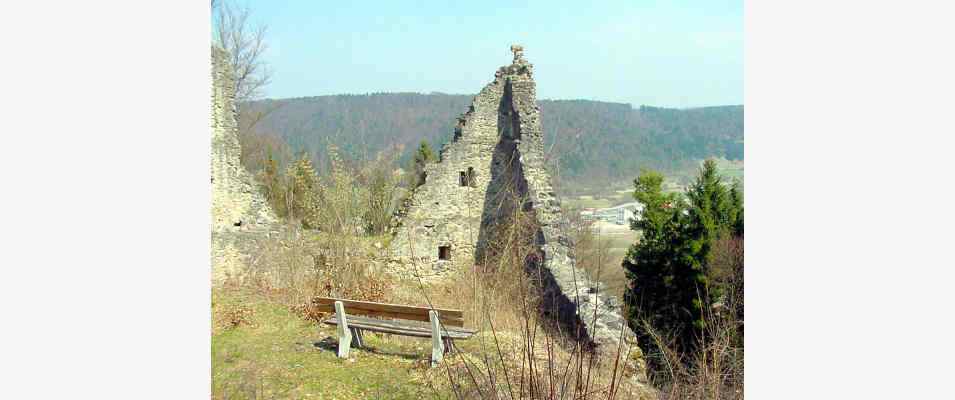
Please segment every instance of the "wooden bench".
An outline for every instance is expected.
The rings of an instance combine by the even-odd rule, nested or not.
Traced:
[[[432,337],[431,365],[435,366],[443,359],[443,355],[453,349],[455,339],[467,340],[477,332],[463,327],[464,323],[463,311],[457,310],[443,309],[319,297],[313,300],[313,304],[317,307],[318,311],[336,313],[322,323],[330,325],[337,325],[339,334],[338,357],[347,359],[350,347],[360,348],[364,346],[362,331],[376,332],[415,337]]]

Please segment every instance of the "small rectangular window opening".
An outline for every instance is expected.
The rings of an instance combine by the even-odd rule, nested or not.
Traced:
[[[475,173],[473,167],[468,167],[468,170],[466,175],[467,181],[468,186],[472,187],[476,187]]]
[[[450,258],[450,246],[439,246],[438,250],[439,252],[439,260],[449,260]]]
[[[467,186],[467,179],[466,172],[462,171],[460,171],[459,174],[459,186]]]

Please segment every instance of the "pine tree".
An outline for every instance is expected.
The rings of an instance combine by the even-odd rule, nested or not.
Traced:
[[[425,165],[429,163],[434,162],[437,158],[430,145],[427,140],[422,140],[412,159],[411,172],[409,186],[411,190],[413,190],[424,183],[426,178],[425,169]]]
[[[732,199],[719,174],[714,160],[706,160],[701,168],[697,179],[687,192],[688,205],[687,214],[678,246],[684,266],[677,278],[680,291],[678,302],[685,307],[693,327],[699,330],[703,328],[703,308],[709,306],[703,298],[719,297],[718,288],[709,286],[707,262],[714,242],[736,222],[736,211],[733,207]]]
[[[670,328],[677,312],[676,304],[671,297],[674,292],[673,282],[674,252],[674,240],[679,232],[679,221],[683,207],[677,195],[663,193],[662,186],[664,177],[657,171],[646,171],[634,181],[634,198],[644,206],[640,218],[631,221],[631,229],[643,232],[639,242],[631,246],[622,264],[630,281],[630,288],[626,294],[626,302],[630,304],[631,320],[648,319],[651,324]]]
[[[730,195],[732,200],[733,208],[737,210],[736,220],[734,221],[733,226],[734,236],[743,237],[744,235],[744,220],[743,197],[743,190],[740,181],[736,180],[731,188]]]
[[[634,198],[645,206],[640,219],[632,224],[632,228],[643,232],[642,239],[631,247],[623,263],[631,283],[626,300],[630,307],[631,324],[640,331],[642,321],[647,321],[656,329],[675,334],[681,347],[690,347],[704,326],[703,316],[706,308],[721,297],[721,288],[710,284],[709,260],[714,243],[725,235],[742,236],[742,196],[738,185],[728,189],[718,171],[714,160],[706,160],[700,170],[699,175],[687,192],[685,201],[673,194],[663,194],[662,189],[663,176],[655,172],[644,173],[635,180]]]

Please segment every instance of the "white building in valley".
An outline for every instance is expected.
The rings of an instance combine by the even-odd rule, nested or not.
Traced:
[[[643,208],[642,204],[635,202],[631,202],[612,207],[592,210],[585,210],[581,212],[581,217],[587,220],[592,220],[603,221],[619,225],[629,225],[631,219],[638,219],[638,214]]]

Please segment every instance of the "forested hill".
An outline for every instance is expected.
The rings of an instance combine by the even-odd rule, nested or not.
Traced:
[[[628,104],[580,100],[543,100],[539,102],[542,110],[545,145],[553,167],[567,184],[630,181],[642,166],[669,171],[690,167],[696,160],[713,156],[743,159],[743,106],[723,106],[687,109],[670,109],[644,106],[634,109]],[[427,139],[437,148],[450,139],[456,117],[466,111],[472,99],[470,95],[399,93],[382,93],[365,95],[340,95],[259,101],[251,104],[251,109],[273,109],[256,127],[260,132],[276,134],[284,139],[294,152],[307,151],[319,162],[323,161],[326,143],[335,143],[349,157],[370,159],[379,151],[394,146],[403,146],[402,162],[406,161],[421,139]]]

